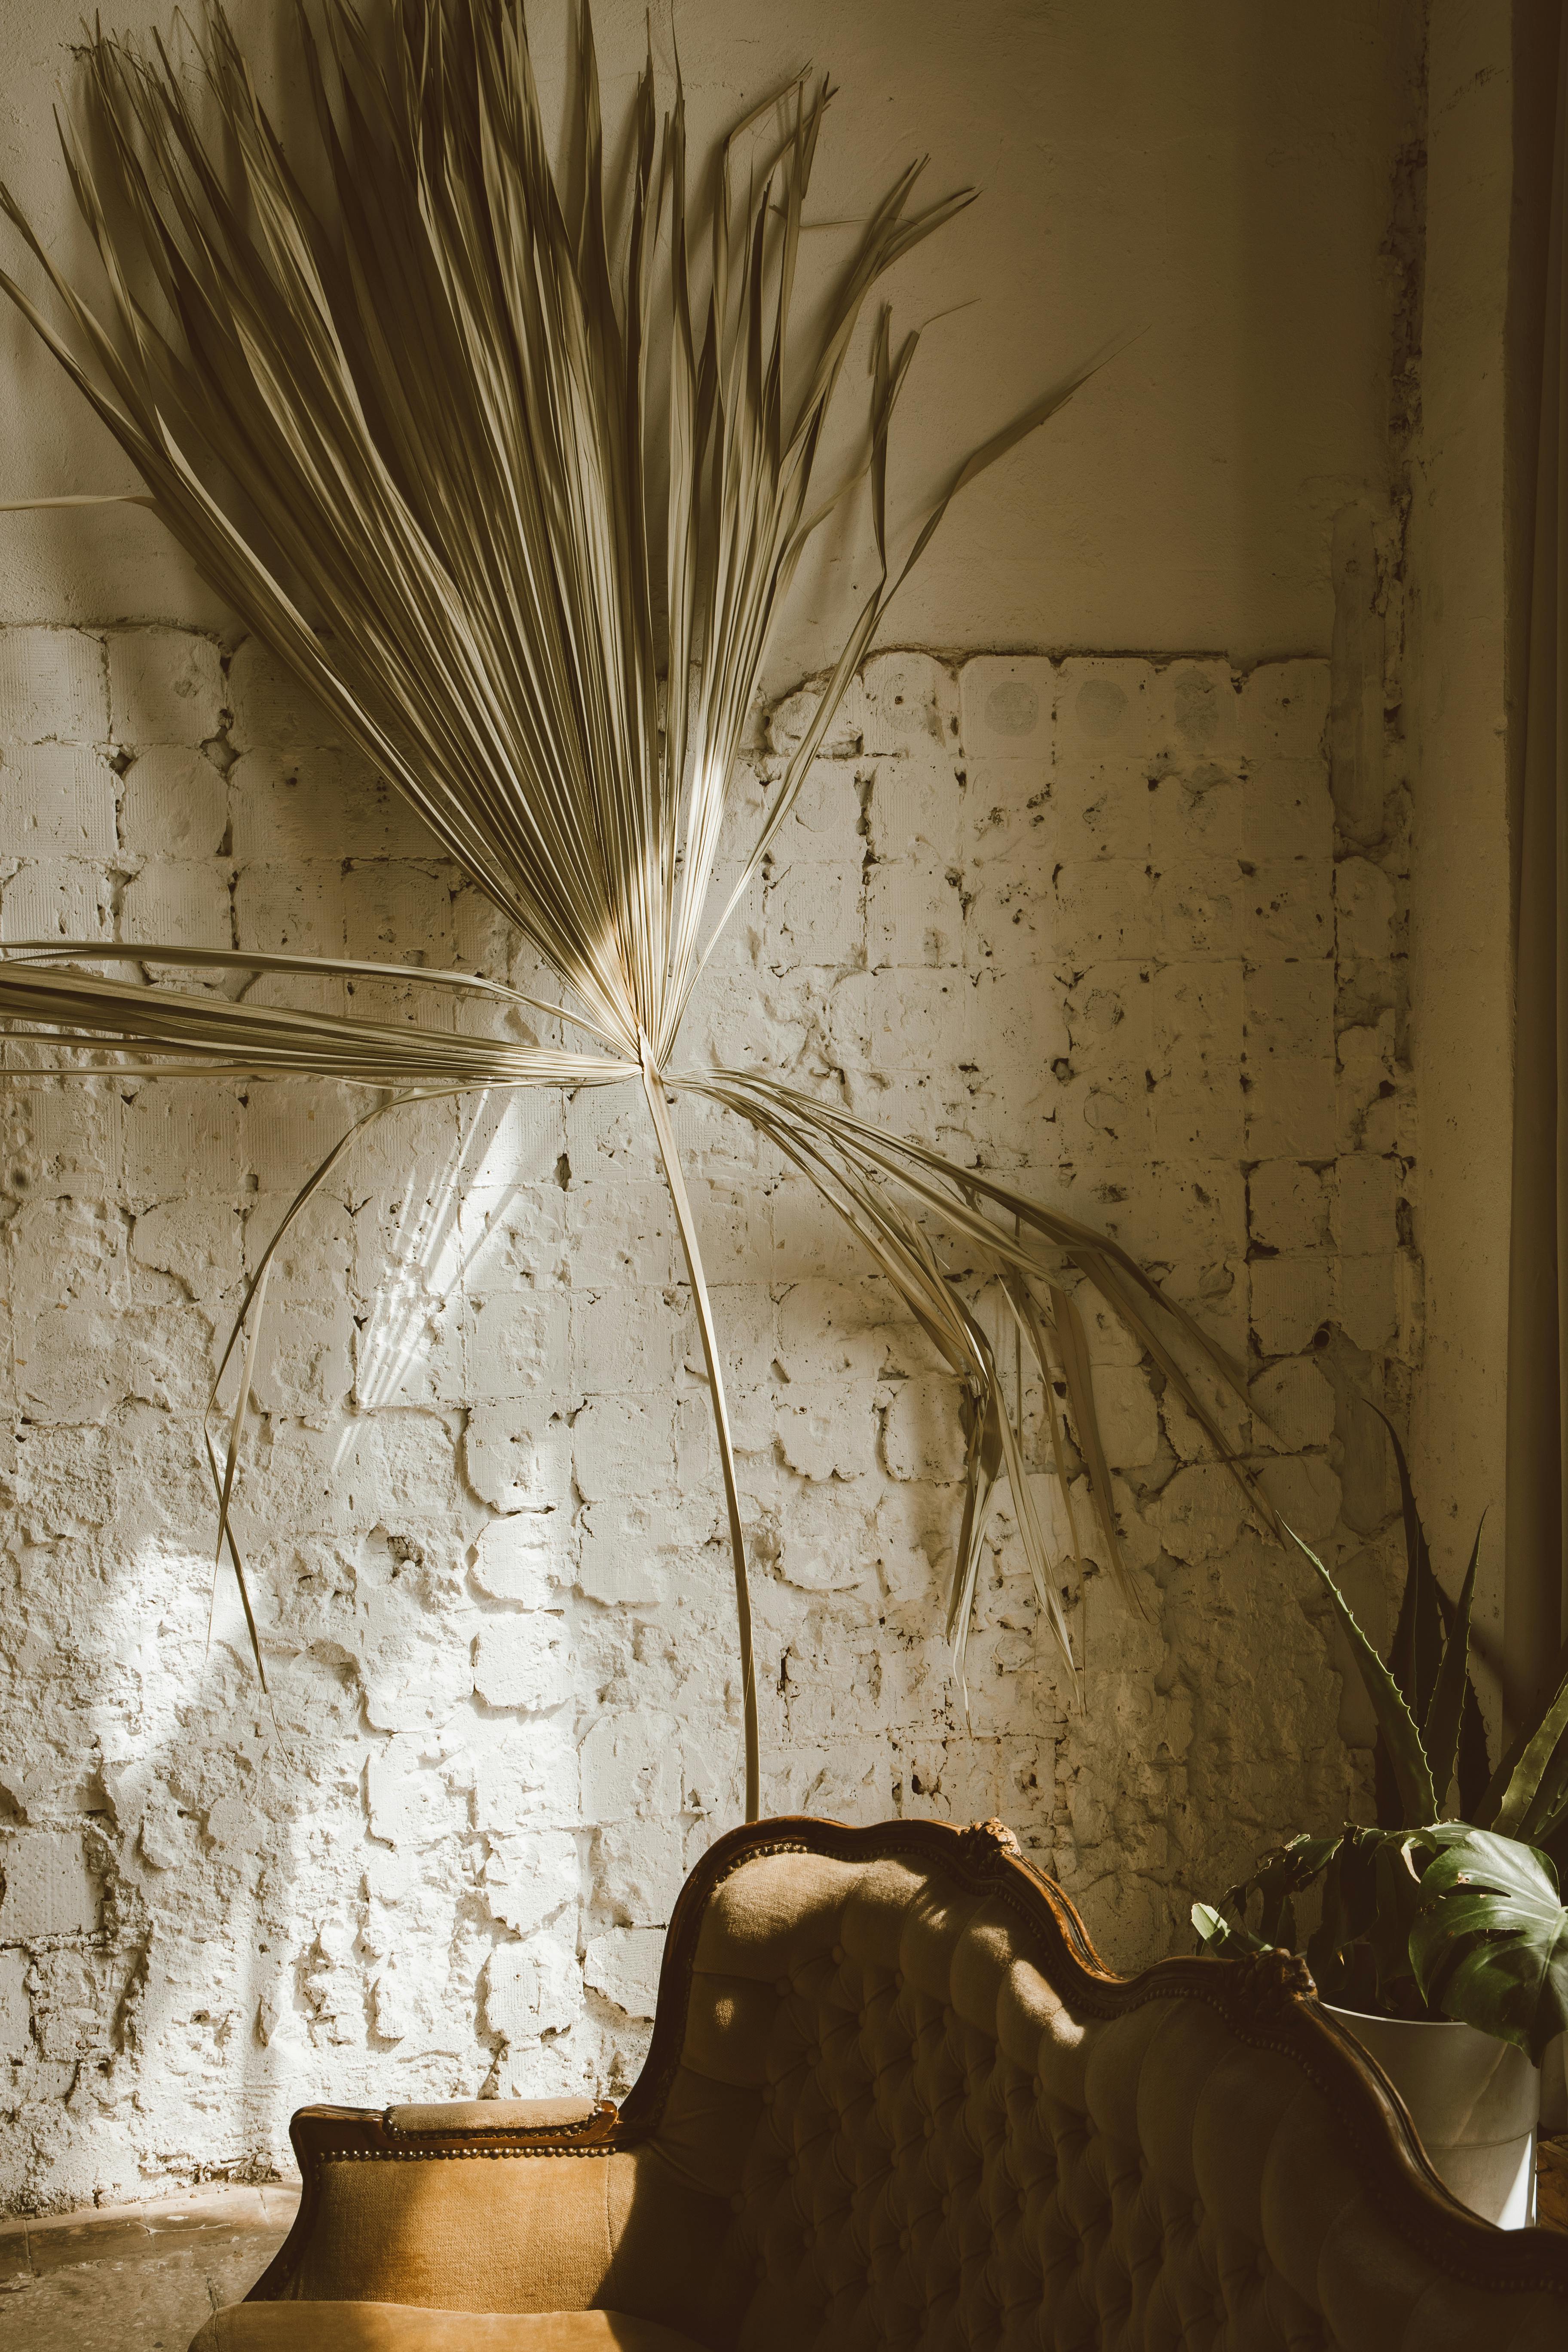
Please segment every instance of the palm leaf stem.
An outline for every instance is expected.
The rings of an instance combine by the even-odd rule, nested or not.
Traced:
[[[681,1240],[702,1347],[721,1470],[733,1562],[741,1668],[744,1744],[745,1819],[751,1822],[760,1817],[760,1738],[748,1571],[731,1432],[721,1358],[697,1234],[664,1095],[664,1082],[646,1045],[642,1070],[644,1089]]]

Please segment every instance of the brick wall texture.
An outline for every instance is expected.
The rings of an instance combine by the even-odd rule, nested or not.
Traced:
[[[297,1186],[366,1098],[305,1085],[37,1078],[16,1047],[0,1094],[0,2206],[47,2207],[283,2161],[295,2104],[625,2086],[645,2047],[664,1925],[685,1869],[738,1809],[739,1705],[721,1502],[676,1239],[637,1093],[468,1098],[382,1125],[295,1229],[274,1277],[236,1523],[253,1572],[274,1700],[260,1700],[227,1580],[209,1620],[214,1518],[199,1412],[243,1276]],[[1418,1274],[1402,1243],[1411,1102],[1400,1055],[1404,829],[1365,854],[1337,836],[1325,753],[1326,664],[981,656],[958,665],[898,651],[871,659],[689,1018],[684,1058],[758,1061],[1022,1181],[1122,1239],[1249,1365],[1271,1491],[1379,1604],[1390,1501],[1382,1464],[1346,1420],[1347,1382],[1394,1397],[1419,1343]],[[1084,1710],[1070,1708],[1005,1507],[994,1524],[970,1664],[971,1729],[949,1678],[940,1620],[958,1511],[956,1396],[824,1209],[739,1126],[687,1105],[678,1114],[731,1376],[754,1576],[767,1810],[1005,1817],[1068,1889],[1119,1966],[1186,1946],[1185,1908],[1281,1832],[1338,1822],[1362,1785],[1366,1756],[1341,1740],[1339,1664],[1307,1577],[1246,1528],[1239,1495],[1118,1332],[1094,1323],[1097,1391],[1143,1616],[1130,1615],[1094,1563],[1061,1575],[1086,1669]],[[75,935],[463,963],[548,986],[411,818],[259,652],[171,628],[0,634],[0,923],[7,939]],[[754,814],[803,723],[806,688],[760,717],[741,798]],[[1047,1526],[1065,1521],[1028,1377],[1021,1407]],[[359,987],[359,1009],[412,1018],[405,990]]]

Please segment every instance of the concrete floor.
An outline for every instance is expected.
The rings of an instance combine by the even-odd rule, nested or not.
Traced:
[[[0,2344],[5,2352],[185,2352],[191,2338],[214,2309],[243,2297],[283,2241],[298,2202],[298,2185],[215,2186],[142,2203],[46,2219],[0,2222]]]

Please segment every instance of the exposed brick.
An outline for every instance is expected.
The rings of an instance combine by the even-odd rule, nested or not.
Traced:
[[[1321,661],[1302,660],[1260,664],[1243,682],[1241,698],[1241,727],[1243,744],[1250,757],[1321,761],[1330,696],[1328,665]]]
[[[58,740],[89,745],[103,743],[109,735],[108,698],[103,645],[99,638],[70,628],[14,627],[0,631],[0,742],[28,745]]]
[[[24,1824],[0,1845],[64,1855],[59,1874],[7,1871],[0,1916],[0,2046],[8,2040],[31,2120],[0,2158],[0,2199],[46,2193],[62,2161],[117,2194],[164,2168],[276,2160],[284,2117],[310,2097],[571,2090],[628,2078],[647,2041],[662,1931],[685,1870],[738,1809],[739,1690],[733,1586],[700,1352],[684,1266],[638,1090],[428,1104],[371,1130],[279,1252],[234,1517],[268,1663],[269,1716],[247,1663],[247,1636],[226,1565],[206,1643],[214,1517],[200,1414],[241,1284],[310,1170],[365,1105],[359,1093],[317,1085],[13,1086],[4,1104],[0,1444],[16,1510],[3,1651],[24,1700],[0,1739],[0,1776]],[[1222,662],[878,655],[850,693],[762,879],[714,960],[680,1057],[763,1062],[1109,1231],[1247,1358],[1257,1415],[1216,1403],[1295,1515],[1332,1537],[1341,1465],[1321,1328],[1377,1360],[1420,1345],[1419,1264],[1398,1245],[1399,1138],[1415,1114],[1399,1052],[1402,877],[1393,849],[1342,863],[1336,890],[1324,740],[1326,664],[1267,664],[1239,681]],[[1079,1715],[1043,1629],[1010,1496],[998,1488],[969,1654],[973,1742],[963,1730],[942,1632],[965,1432],[951,1378],[833,1213],[749,1129],[684,1098],[677,1112],[721,1329],[753,1582],[765,1801],[864,1818],[891,1811],[1005,1815],[1057,1868],[1121,1966],[1186,1938],[1184,1906],[1242,1859],[1222,1792],[1243,1730],[1259,1844],[1302,1822],[1342,1819],[1356,1795],[1335,1727],[1336,1685],[1287,1571],[1215,1463],[1173,1384],[1156,1398],[1138,1350],[1086,1286],[1079,1290],[1123,1548],[1147,1615],[1129,1615],[1114,1591],[1062,1394],[1080,1582],[1039,1379],[996,1292],[954,1251],[959,1290],[995,1349],[1086,1667],[1089,1706]],[[5,632],[0,919],[11,936],[85,932],[453,962],[557,992],[459,881],[416,818],[252,642],[225,672],[210,642],[174,630]],[[723,848],[730,878],[821,688],[756,714]],[[135,2034],[98,2076],[91,2119],[63,2098],[82,2053],[114,2051],[118,2019]],[[340,982],[256,982],[257,1001],[344,1008]],[[422,1015],[411,984],[361,987],[352,1002],[375,1018]],[[1394,1502],[1362,1477],[1343,1508],[1373,1539]],[[13,1885],[44,1887],[9,1945]]]
[[[26,859],[110,859],[116,849],[116,775],[96,751],[84,744],[53,743],[0,748],[0,857]]]
[[[1390,955],[1396,899],[1392,881],[1384,870],[1363,857],[1345,857],[1335,867],[1334,881],[1338,953],[1343,961],[1384,960]]]
[[[0,1944],[14,1946],[60,1936],[92,1934],[99,1925],[100,1889],[85,1852],[81,1832],[66,1829],[26,1829],[0,1833],[0,1875],[5,1886],[0,1897]]]
[[[24,861],[0,882],[0,936],[8,940],[99,940],[112,937],[110,926],[113,894],[112,881],[102,866],[81,859],[45,858]]]
[[[19,1950],[0,1951],[0,2057],[15,2062],[24,2062],[29,2054],[31,2030],[31,2006],[27,1992],[28,1956]]]
[[[1045,656],[979,656],[966,662],[960,674],[962,747],[972,775],[977,768],[1024,766],[1043,780],[1049,772],[1056,687],[1054,667]]]
[[[537,2042],[543,2034],[563,2032],[574,2024],[583,2010],[582,1976],[571,1944],[552,1938],[535,1937],[526,1946],[504,1945],[494,1951],[485,1969],[485,2006],[489,2028],[510,2045]]]
[[[228,792],[224,775],[200,751],[178,744],[153,744],[139,750],[124,779],[120,819],[121,845],[132,855],[185,860],[215,857],[224,848],[229,827]]]
[[[1167,751],[1173,730],[1163,673],[1141,660],[1074,657],[1060,665],[1058,698],[1058,751],[1064,762],[1112,751],[1138,758]]]
[[[655,2014],[664,1935],[655,1928],[624,1927],[608,1931],[589,1942],[584,1963],[584,1979],[589,1987],[608,1999],[633,2018],[649,2020]]]
[[[215,642],[188,631],[163,626],[110,631],[107,641],[110,733],[116,741],[126,744],[196,746],[220,734],[226,691],[221,655]]]
[[[1323,1171],[1295,1160],[1264,1160],[1252,1170],[1248,1181],[1249,1226],[1253,1240],[1273,1253],[1302,1251],[1327,1244],[1330,1237],[1330,1188]]]
[[[324,747],[344,747],[342,730],[314,696],[279,664],[259,639],[251,636],[241,643],[230,660],[227,688],[228,706],[232,714],[228,738],[235,751],[273,750],[291,753],[308,752]]]
[[[1293,1355],[1308,1345],[1331,1312],[1331,1269],[1326,1258],[1280,1256],[1258,1261],[1250,1266],[1251,1323],[1260,1350],[1265,1356]]]
[[[226,950],[233,945],[227,870],[215,862],[187,860],[153,863],[125,884],[122,936],[131,941]]]
[[[1325,1447],[1332,1435],[1335,1414],[1334,1393],[1318,1365],[1308,1359],[1289,1358],[1273,1365],[1252,1383],[1250,1394],[1275,1441],[1288,1450]]]

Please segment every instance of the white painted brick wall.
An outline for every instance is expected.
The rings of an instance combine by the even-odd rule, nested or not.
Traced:
[[[281,2162],[296,2104],[626,2084],[644,2049],[663,1926],[686,1868],[737,1809],[738,1703],[720,1489],[676,1241],[640,1104],[632,1093],[432,1106],[372,1135],[280,1255],[256,1386],[266,1419],[237,1507],[268,1646],[275,1709],[259,1703],[228,1584],[206,1646],[213,1507],[197,1452],[197,1411],[246,1267],[354,1105],[343,1090],[171,1081],[71,1088],[19,1076],[3,1086],[4,1718],[0,1739],[0,2203],[60,2206],[160,2177]],[[1337,856],[1323,740],[1327,666],[984,656],[953,670],[918,652],[873,658],[690,1015],[686,1055],[759,1060],[1026,1181],[1122,1239],[1251,1366],[1285,1457],[1267,1473],[1304,1531],[1334,1542],[1375,1611],[1390,1499],[1375,1468],[1342,1495],[1331,1372],[1394,1391],[1417,1346],[1419,1284],[1399,1242],[1410,1104],[1394,1034],[1403,985],[1398,851]],[[831,1219],[742,1129],[687,1105],[679,1116],[732,1378],[753,1554],[766,1805],[847,1815],[1002,1813],[1077,1897],[1111,1958],[1129,1966],[1185,1941],[1184,1907],[1280,1831],[1340,1819],[1358,1776],[1337,1735],[1338,1675],[1305,1580],[1243,1528],[1239,1499],[1173,1396],[1157,1397],[1119,1332],[1095,1322],[1096,1388],[1145,1618],[1129,1617],[1097,1569],[1067,1594],[1088,1666],[1088,1713],[1070,1715],[1005,1515],[982,1586],[966,1736],[938,1633],[961,1461],[952,1391]],[[509,965],[496,919],[262,654],[174,631],[0,633],[0,928]],[[805,719],[804,693],[773,710],[744,788],[753,811]],[[1047,1523],[1066,1528],[1028,1379],[1023,1402]],[[406,1017],[401,991],[361,988],[359,1006]]]

